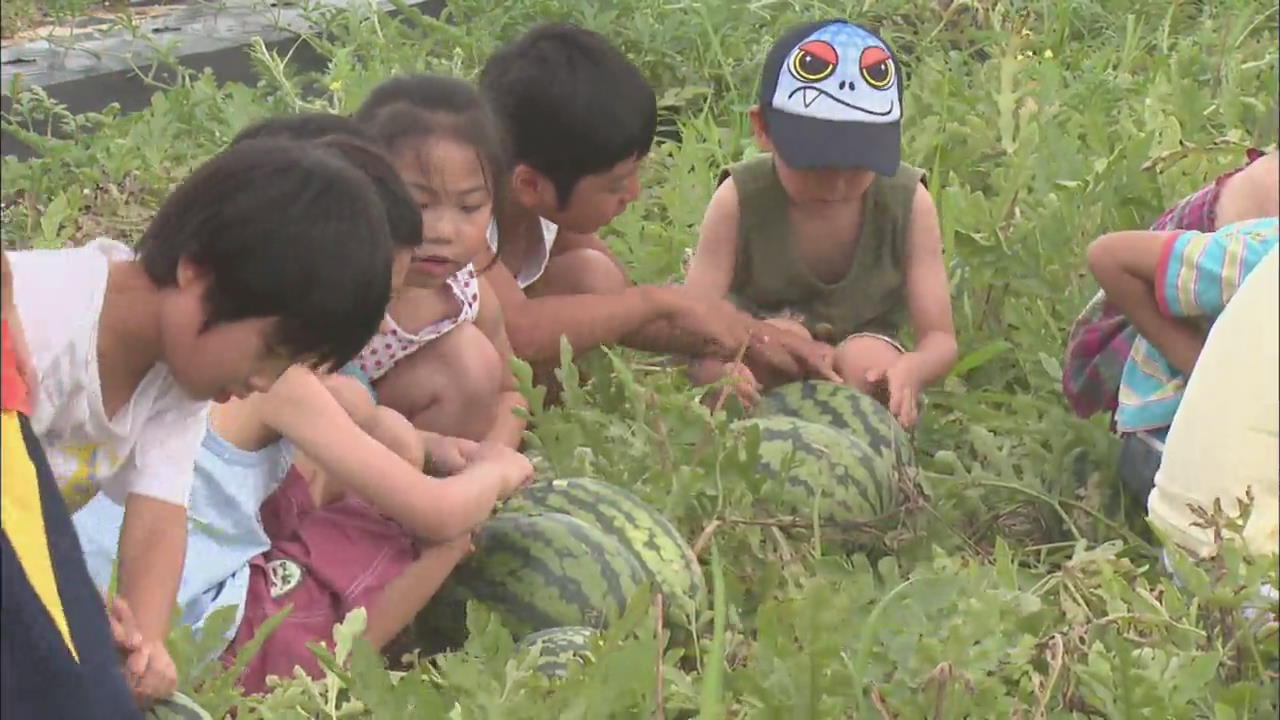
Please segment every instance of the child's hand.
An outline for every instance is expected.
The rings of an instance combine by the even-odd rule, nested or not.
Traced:
[[[703,353],[724,359],[735,357],[743,346],[749,342],[752,319],[727,300],[707,298],[689,295],[680,289],[678,308],[669,318],[678,332],[700,339],[703,344]]]
[[[887,384],[889,397],[888,408],[906,430],[912,428],[918,418],[918,399],[921,388],[920,372],[916,366],[917,357],[915,353],[909,352],[900,355],[887,366],[869,369],[864,377],[867,382],[873,384],[882,380]]]
[[[118,596],[108,597],[104,594],[103,598],[107,613],[111,633],[118,652],[127,657],[141,648],[143,638],[126,600]]]
[[[528,458],[507,446],[487,442],[480,443],[471,456],[468,466],[468,470],[481,470],[487,473],[494,473],[499,481],[499,499],[505,499],[530,483],[533,475],[533,467]]]
[[[428,459],[428,465],[434,472],[444,475],[450,475],[462,471],[468,464],[472,455],[476,452],[479,444],[474,441],[463,438],[451,437],[431,432],[422,431],[421,434]]]
[[[140,708],[149,708],[155,701],[172,696],[177,688],[177,668],[161,640],[143,642],[138,650],[129,655],[125,661],[125,672],[135,699]]]
[[[726,363],[713,358],[696,360],[691,364],[689,372],[691,381],[696,385],[708,385],[718,382],[727,377],[733,378],[731,382],[717,394],[717,402],[725,393],[733,392],[747,410],[760,400],[761,385],[747,366],[741,363]]]

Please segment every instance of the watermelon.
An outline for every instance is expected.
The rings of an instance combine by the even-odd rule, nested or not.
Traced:
[[[891,513],[901,505],[901,498],[895,470],[885,457],[873,453],[864,442],[848,433],[823,425],[791,417],[776,416],[740,420],[731,427],[736,432],[746,432],[749,427],[758,428],[760,435],[760,458],[758,470],[765,479],[765,497],[776,500],[781,506],[770,508],[774,512],[808,518],[813,512],[815,497],[819,498],[818,513],[820,521],[831,523],[867,523]]]
[[[621,541],[634,555],[663,594],[670,622],[685,628],[693,628],[706,591],[701,567],[687,542],[663,515],[623,488],[590,478],[564,478],[533,484],[504,506],[504,511],[524,512],[531,511],[561,512],[580,519]]]
[[[777,387],[763,395],[755,411],[755,417],[793,417],[848,432],[877,454],[891,452],[896,461],[907,468],[913,465],[911,446],[907,434],[888,409],[870,396],[854,388],[834,382],[807,380]]]
[[[594,658],[591,651],[599,634],[594,628],[578,626],[549,628],[526,635],[517,645],[517,650],[531,650],[539,656],[535,664],[535,670],[551,677],[564,677],[567,673],[569,662],[592,662]]]
[[[475,600],[491,609],[516,636],[555,627],[573,626],[604,627],[623,613],[630,598],[649,581],[642,566],[622,542],[579,519],[560,513],[499,514],[490,519],[475,537],[475,552],[457,567],[419,616],[414,631],[425,650],[460,645],[464,631],[466,602]]]

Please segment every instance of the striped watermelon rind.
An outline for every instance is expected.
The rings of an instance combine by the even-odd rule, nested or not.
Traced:
[[[592,651],[600,632],[590,627],[577,626],[549,628],[532,633],[522,638],[516,648],[522,651],[533,651],[538,658],[534,666],[538,672],[551,677],[563,677],[567,674],[569,662],[580,662],[587,663],[595,661]]]
[[[869,395],[849,386],[828,381],[806,380],[780,386],[764,394],[756,408],[755,417],[792,417],[827,426],[849,433],[864,443],[874,453],[891,453],[895,461],[906,467],[914,466],[910,438],[888,409]]]
[[[562,478],[533,484],[503,507],[508,512],[546,511],[569,514],[620,540],[628,547],[662,592],[670,621],[687,629],[695,626],[698,610],[705,604],[706,590],[701,566],[689,545],[667,518],[624,488],[591,478]]]
[[[817,497],[819,519],[827,523],[873,523],[892,514],[902,503],[895,470],[886,457],[874,453],[860,439],[830,427],[787,416],[742,419],[731,427],[735,432],[744,433],[751,427],[758,428],[760,438],[758,471],[766,477],[766,491],[780,500],[784,507],[775,509],[808,518],[811,514]]]
[[[549,628],[571,626],[604,628],[624,612],[629,601],[649,580],[642,566],[623,543],[581,520],[562,513],[538,513],[516,514],[503,512],[492,517],[475,536],[475,552],[459,565],[421,614],[416,630],[425,647],[459,644],[467,601],[476,601],[493,611],[512,634],[519,636]]]

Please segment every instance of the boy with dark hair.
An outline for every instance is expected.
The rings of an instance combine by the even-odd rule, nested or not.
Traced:
[[[164,646],[185,550],[186,512],[197,450],[206,429],[209,403],[267,390],[288,366],[301,362],[319,368],[337,368],[354,357],[377,328],[390,295],[392,256],[385,214],[369,179],[346,161],[310,144],[261,140],[227,150],[201,166],[165,200],[141,240],[137,254],[122,244],[101,238],[81,248],[10,252],[15,307],[24,319],[31,357],[40,379],[31,425],[46,450],[60,493],[73,513],[101,490],[126,509],[119,542],[119,589],[137,620],[142,642],[125,660],[126,673],[142,703],[173,694],[177,674]]]
[[[845,20],[826,20],[793,27],[773,45],[763,65],[758,105],[749,111],[756,141],[767,152],[726,169],[707,209],[686,285],[707,297],[729,297],[752,314],[821,342],[835,353],[835,370],[844,383],[866,391],[875,390],[904,427],[916,423],[918,393],[947,374],[958,357],[937,212],[920,170],[901,162],[902,81],[893,52],[882,38]],[[691,367],[695,382],[708,383],[729,375],[739,378],[739,392],[749,398],[759,389],[795,379],[791,374],[771,372],[748,359],[740,366],[707,359]],[[898,338],[909,317],[916,346],[908,352]]]
[[[558,364],[561,336],[566,336],[576,353],[616,342],[643,350],[732,358],[747,343],[747,354],[762,363],[822,375],[829,374],[830,355],[815,344],[756,323],[722,300],[697,297],[682,288],[630,284],[623,269],[596,233],[639,196],[638,171],[654,139],[657,117],[655,93],[638,69],[600,34],[568,24],[552,23],[535,27],[494,54],[485,65],[478,82],[510,135],[512,159],[504,200],[489,231],[489,250],[501,260],[486,275],[503,309],[514,353],[542,369]],[[376,105],[380,99],[372,96],[365,105]]]

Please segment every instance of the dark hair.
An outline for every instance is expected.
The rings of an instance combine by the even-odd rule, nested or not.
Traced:
[[[364,173],[372,183],[385,210],[391,242],[395,246],[402,248],[415,248],[423,242],[422,215],[418,204],[383,151],[370,142],[365,142],[348,137],[334,135],[317,140],[317,144],[333,152]]]
[[[267,118],[244,129],[230,142],[231,147],[247,140],[266,138],[279,138],[302,141],[317,141],[362,171],[369,178],[385,208],[392,244],[402,247],[415,247],[422,242],[422,226],[419,208],[395,169],[377,145],[376,138],[353,118],[329,113],[316,112]]]
[[[221,152],[199,167],[165,199],[138,244],[138,259],[152,281],[163,288],[176,285],[179,262],[185,258],[210,274],[204,299],[207,317],[203,330],[224,322],[266,317],[278,318],[271,342],[294,358],[324,369],[335,369],[352,360],[377,330],[389,301],[392,259],[386,214],[370,180],[354,166],[316,144],[277,139],[244,141]]]
[[[456,78],[424,74],[391,78],[375,87],[354,115],[356,120],[369,130],[387,151],[394,154],[407,141],[420,141],[435,137],[448,137],[475,149],[495,209],[501,206],[506,191],[507,145],[500,124],[475,86]],[[483,274],[496,260],[496,254],[488,267],[477,269]]]
[[[562,209],[568,203],[574,188],[583,177],[602,172],[625,160],[645,155],[651,147],[658,119],[655,92],[636,66],[600,34],[567,23],[547,23],[533,28],[492,55],[481,72],[478,83],[507,129],[515,161],[529,166],[551,179]]]
[[[370,142],[375,141],[367,130],[352,118],[324,112],[305,113],[270,117],[246,127],[231,140],[230,145],[235,145],[247,140],[271,137],[295,140],[316,140],[329,136],[342,136]]]
[[[451,77],[424,74],[391,78],[376,86],[356,112],[355,119],[392,154],[405,140],[420,140],[436,136],[447,137],[473,147],[476,151],[496,207],[505,187],[508,147],[501,125],[476,87],[465,81]]]

